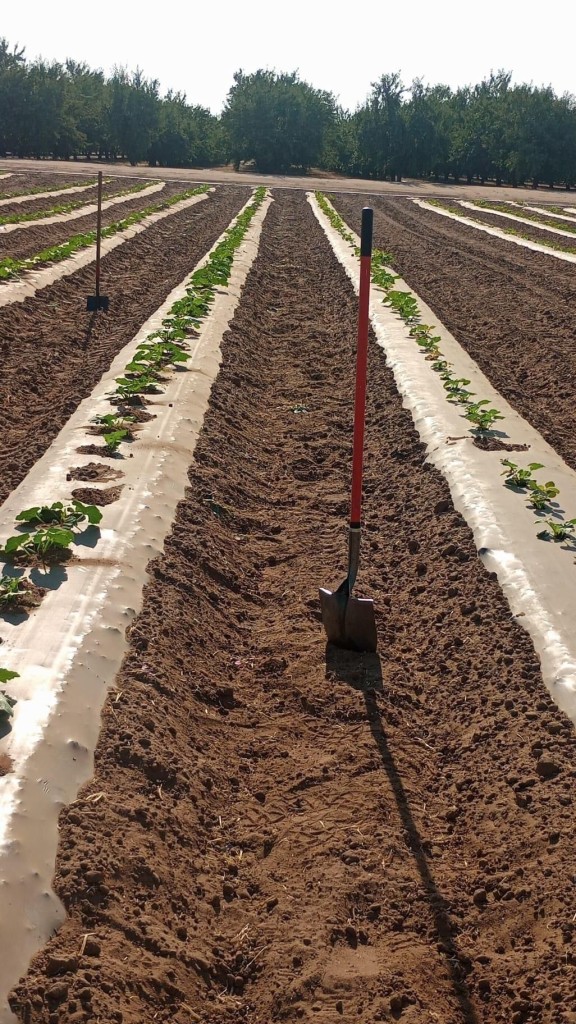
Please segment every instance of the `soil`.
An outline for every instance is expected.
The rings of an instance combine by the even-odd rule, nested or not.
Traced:
[[[576,236],[571,238],[568,234],[563,236],[536,226],[536,221],[534,227],[519,221],[512,214],[508,220],[498,216],[491,215],[488,211],[480,209],[476,210],[461,207],[456,204],[446,203],[445,208],[461,217],[463,216],[485,225],[505,231],[514,231],[517,236],[565,252],[576,253]],[[562,222],[558,222],[557,227],[562,228]]]
[[[122,473],[102,463],[88,463],[87,465],[72,468],[68,471],[67,478],[69,480],[108,482],[122,476]]]
[[[83,398],[89,395],[119,350],[133,338],[141,325],[161,304],[172,289],[186,277],[245,202],[250,190],[224,187],[199,204],[160,221],[102,258],[101,288],[110,298],[110,313],[87,314],[84,297],[94,292],[94,266],[88,266],[37,293],[33,298],[0,308],[0,501],[4,500],[46,449]]]
[[[50,189],[64,189],[68,185],[82,185],[85,178],[95,178],[97,171],[88,172],[84,171],[66,173],[62,173],[44,169],[33,171],[22,170],[10,164],[2,167],[0,171],[8,170],[14,173],[12,177],[5,179],[0,179],[0,198],[7,198],[12,195],[19,196],[30,190],[46,191]],[[71,193],[71,197],[77,194]]]
[[[118,500],[122,491],[122,486],[104,489],[92,488],[77,488],[72,491],[72,497],[77,500],[85,504],[90,504],[100,506],[106,506]]]
[[[0,609],[0,618],[9,618],[15,615],[27,614],[33,609],[37,607],[46,593],[46,589],[36,586],[28,577],[22,577],[20,581],[21,592],[17,595],[6,605]]]
[[[97,196],[97,185],[84,189],[81,193],[71,192],[68,198],[65,194],[37,199],[32,198],[24,203],[7,204],[0,207],[0,220],[11,214],[18,214],[49,210],[56,206],[65,205],[74,202],[82,205],[96,202]],[[102,191],[103,200],[113,197],[122,191],[138,184],[142,184],[142,179],[136,178],[119,181],[116,179],[104,180]],[[156,198],[162,196],[164,192],[154,193]],[[38,181],[36,177],[33,187],[38,187]],[[2,237],[2,232],[0,227],[0,237]],[[79,183],[77,178],[75,183]]]
[[[105,708],[93,779],[61,817],[61,840],[55,885],[69,916],[12,995],[12,1008],[21,1022],[77,1022],[257,1024],[285,1021],[475,1024],[574,1024],[575,943],[573,841],[576,738],[573,726],[554,705],[542,681],[532,644],[477,556],[469,529],[452,507],[446,483],[429,464],[380,351],[371,338],[363,554],[358,592],[375,597],[380,655],[353,655],[324,645],[317,586],[335,586],[345,573],[356,303],[352,290],[301,193],[278,194],[266,220],[261,247],[224,345],[223,360],[190,472],[190,484],[161,557],[150,564],[143,608],[130,629],[130,650]]]
[[[15,231],[5,235],[1,235],[1,258],[23,259],[37,254],[50,247],[64,243],[74,236],[94,231],[96,226],[95,213],[91,213],[85,216],[75,217],[71,220],[49,225],[38,224],[21,231]],[[102,228],[106,227],[121,220],[132,213],[164,202],[172,196],[183,193],[187,188],[180,183],[167,183],[162,192],[151,196],[135,193],[132,197],[127,196],[125,202],[102,210]],[[35,264],[35,269],[39,269],[50,260]]]
[[[573,412],[576,401],[576,347],[574,343],[574,309],[576,305],[576,275],[574,266],[525,248],[416,207],[414,203],[363,196],[330,195],[339,213],[357,230],[363,206],[368,202],[374,207],[374,244],[393,255],[394,266],[410,286],[427,302],[502,395],[543,435],[572,468],[576,468],[576,434],[573,428]]]

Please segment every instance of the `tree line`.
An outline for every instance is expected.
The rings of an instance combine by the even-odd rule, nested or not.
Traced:
[[[158,81],[146,78],[142,71],[115,68],[109,77],[78,62],[27,61],[24,51],[0,38],[0,155],[31,157],[125,159],[133,163],[178,167],[232,163],[236,169],[247,162],[264,172],[290,173],[315,168],[363,178],[399,180],[406,177],[451,181],[493,180],[497,183],[572,187],[576,182],[576,99],[570,95],[557,96],[551,86],[513,85],[511,72],[494,72],[478,84],[453,89],[444,85],[428,85],[418,78],[406,87],[398,72],[385,74],[373,84],[365,102],[352,112],[340,107],[332,93],[314,88],[294,73],[279,73],[261,69],[251,74],[236,72],[220,117],[202,106],[190,104],[184,94],[171,91],[161,96]]]

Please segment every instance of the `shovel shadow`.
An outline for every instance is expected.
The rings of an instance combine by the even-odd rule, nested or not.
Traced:
[[[383,693],[383,679],[380,659],[377,653],[357,653],[341,649],[328,644],[326,650],[326,676],[330,682],[341,681],[363,695],[367,721],[377,748],[395,800],[401,827],[405,835],[430,906],[439,948],[445,958],[454,993],[458,1002],[462,1024],[479,1024],[479,1020],[472,1002],[466,980],[470,962],[461,953],[454,938],[455,924],[451,919],[449,905],[438,888],[425,852],[425,842],[419,832],[411,810],[409,797],[404,786],[401,774],[389,745],[382,716],[378,704],[378,694]]]

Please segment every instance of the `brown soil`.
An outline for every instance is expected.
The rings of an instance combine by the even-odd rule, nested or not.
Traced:
[[[76,217],[72,220],[49,225],[38,224],[21,231],[16,231],[1,236],[1,256],[16,259],[26,258],[41,252],[46,248],[64,243],[74,236],[93,231],[96,225],[95,213],[80,217]],[[170,197],[185,192],[187,186],[174,182],[169,182],[161,193],[150,196],[135,193],[133,197],[126,196],[126,201],[102,211],[102,228],[120,221],[131,213],[162,203]],[[40,262],[35,265],[36,269],[46,264]]]
[[[91,504],[99,506],[106,506],[118,500],[121,494],[122,486],[117,487],[113,487],[102,490],[97,488],[78,488],[72,491],[72,498],[80,501],[85,504]]]
[[[260,1024],[283,1021],[502,1024],[574,1022],[575,929],[572,849],[576,735],[543,686],[533,647],[477,557],[469,530],[451,504],[446,482],[430,467],[380,351],[371,339],[363,561],[358,591],[375,597],[381,657],[325,650],[316,588],[337,584],[344,574],[356,301],[302,194],[282,193],[268,214],[259,256],[224,344],[223,361],[190,474],[190,485],[161,558],[151,562],[143,609],[130,630],[130,651],[104,712],[94,779],[62,816],[56,888],[70,915],[11,997],[17,1020],[30,1024],[83,1021]]]
[[[5,618],[9,618],[15,615],[27,614],[33,609],[38,607],[46,593],[46,589],[36,586],[27,576],[20,579],[21,593],[17,594],[10,602],[0,609],[0,617]]]
[[[68,472],[67,479],[70,480],[107,482],[118,478],[122,476],[121,471],[115,470],[107,465],[99,463],[90,463],[83,466],[71,468]]]
[[[85,309],[85,297],[94,291],[94,266],[86,267],[37,293],[35,298],[0,308],[0,502],[5,498],[43,453],[83,398],[90,393],[119,350],[132,339],[143,322],[157,309],[175,285],[185,278],[243,205],[249,193],[246,189],[224,188],[201,203],[161,221],[102,258],[102,292],[110,294],[110,313],[88,314]]]
[[[412,288],[428,303],[503,396],[544,436],[571,466],[576,469],[576,434],[573,428],[573,412],[576,401],[576,347],[574,343],[574,310],[576,306],[576,275],[574,266],[484,233],[416,207],[413,203],[379,198],[372,201],[375,212],[375,244],[394,255],[394,266]],[[362,208],[371,197],[334,196],[330,196],[342,216],[357,230]]]
[[[444,206],[449,211],[473,220],[480,224],[510,232],[512,237],[516,236],[522,238],[563,251],[570,253],[576,252],[576,237],[563,236],[547,231],[543,228],[534,227],[519,221],[512,214],[508,220],[495,215],[484,209],[472,210],[447,202]],[[558,222],[558,227],[562,227],[562,222]]]
[[[54,207],[74,203],[84,204],[95,203],[97,196],[97,185],[85,189],[80,193],[72,192],[67,196],[66,194],[50,196],[39,199],[31,198],[25,202],[6,204],[0,207],[0,220],[11,214],[19,214],[40,211],[48,211]],[[120,192],[138,184],[142,185],[142,178],[116,180],[104,180],[102,190],[103,200],[111,198]],[[154,193],[155,198],[159,199],[165,192]],[[32,187],[38,187],[38,181],[36,177]],[[4,255],[3,245],[0,249],[0,253]],[[4,237],[0,229],[0,238]],[[0,191],[2,183],[0,179]]]
[[[13,769],[13,764],[12,760],[8,755],[4,754],[0,754],[0,778],[10,773]]]
[[[97,171],[87,172],[78,172],[62,173],[41,169],[34,171],[19,170],[16,166],[4,165],[0,170],[1,171],[12,171],[12,177],[0,180],[0,198],[6,198],[13,195],[20,195],[30,190],[35,189],[39,191],[45,191],[53,188],[58,190],[64,188],[68,185],[82,185],[85,178],[91,179],[96,177]],[[71,193],[72,197],[78,193]]]

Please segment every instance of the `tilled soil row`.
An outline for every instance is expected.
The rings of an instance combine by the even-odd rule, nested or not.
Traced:
[[[92,175],[70,172],[69,174],[40,169],[38,172],[18,171],[14,170],[11,177],[4,179],[0,179],[0,197],[7,197],[13,195],[17,195],[32,189],[45,190],[57,186],[63,189],[70,184],[78,185],[82,183],[83,178],[97,177],[97,168]],[[0,172],[4,170],[9,171],[10,167],[0,168]]]
[[[87,204],[95,202],[97,198],[97,185],[93,184],[81,192],[71,192],[68,198],[65,194],[45,197],[41,199],[35,199],[32,195],[29,201],[7,204],[0,207],[0,218],[8,215],[41,211],[48,211],[54,207],[71,203]],[[134,178],[103,180],[102,199],[110,198],[120,192],[137,184],[142,184],[142,178],[134,177]],[[154,179],[150,179],[150,183],[154,183]],[[37,181],[34,187],[38,187]],[[0,240],[2,235],[0,230]]]
[[[82,399],[89,394],[118,351],[135,335],[138,329],[216,241],[249,196],[249,189],[224,186],[199,204],[156,223],[102,258],[101,292],[110,297],[110,313],[86,313],[86,296],[94,293],[94,266],[88,266],[37,293],[33,298],[0,308],[0,501],[4,500],[52,441]]]
[[[375,596],[380,657],[325,649],[316,588],[338,584],[344,572],[351,440],[351,401],[357,300],[301,193],[279,193],[266,219],[260,252],[224,344],[223,361],[190,473],[190,484],[162,556],[152,563],[143,609],[130,630],[130,650],[105,709],[93,780],[62,816],[56,885],[70,917],[32,966],[11,1000],[17,1019],[28,1022],[141,1021],[268,1024],[272,1021],[441,1021],[445,1024],[575,1020],[572,835],[575,741],[573,726],[550,700],[529,638],[511,616],[497,583],[478,560],[469,529],[452,506],[445,481],[428,464],[408,413],[403,409],[381,351],[371,338],[367,444],[364,559],[358,591]]]
[[[523,221],[519,221],[513,214],[508,218],[492,215],[486,210],[480,208],[473,210],[467,207],[460,206],[456,203],[442,203],[442,207],[459,216],[463,216],[484,225],[502,230],[512,229],[521,237],[540,244],[558,248],[568,252],[576,253],[576,233],[571,237],[568,233],[561,235],[546,230],[544,225],[540,228],[536,226],[532,227]],[[566,231],[566,227],[559,221],[555,226]]]
[[[330,198],[341,215],[357,230],[362,206],[369,204],[375,209],[375,244],[393,255],[395,268],[415,291],[427,302],[504,397],[545,437],[571,467],[576,468],[576,435],[573,425],[576,396],[576,347],[574,343],[574,310],[576,303],[576,267],[423,210],[409,201],[334,194]]]
[[[73,236],[96,230],[96,214],[93,212],[85,216],[75,217],[72,220],[45,226],[40,222],[33,228],[12,232],[3,237],[0,233],[0,258],[23,259],[41,252],[47,248],[64,243]],[[136,193],[132,196],[127,196],[125,202],[102,210],[102,228],[106,227],[121,220],[132,213],[163,202],[172,196],[184,193],[187,188],[180,183],[167,182],[162,192],[150,196]],[[36,270],[46,264],[40,262],[35,265]]]

